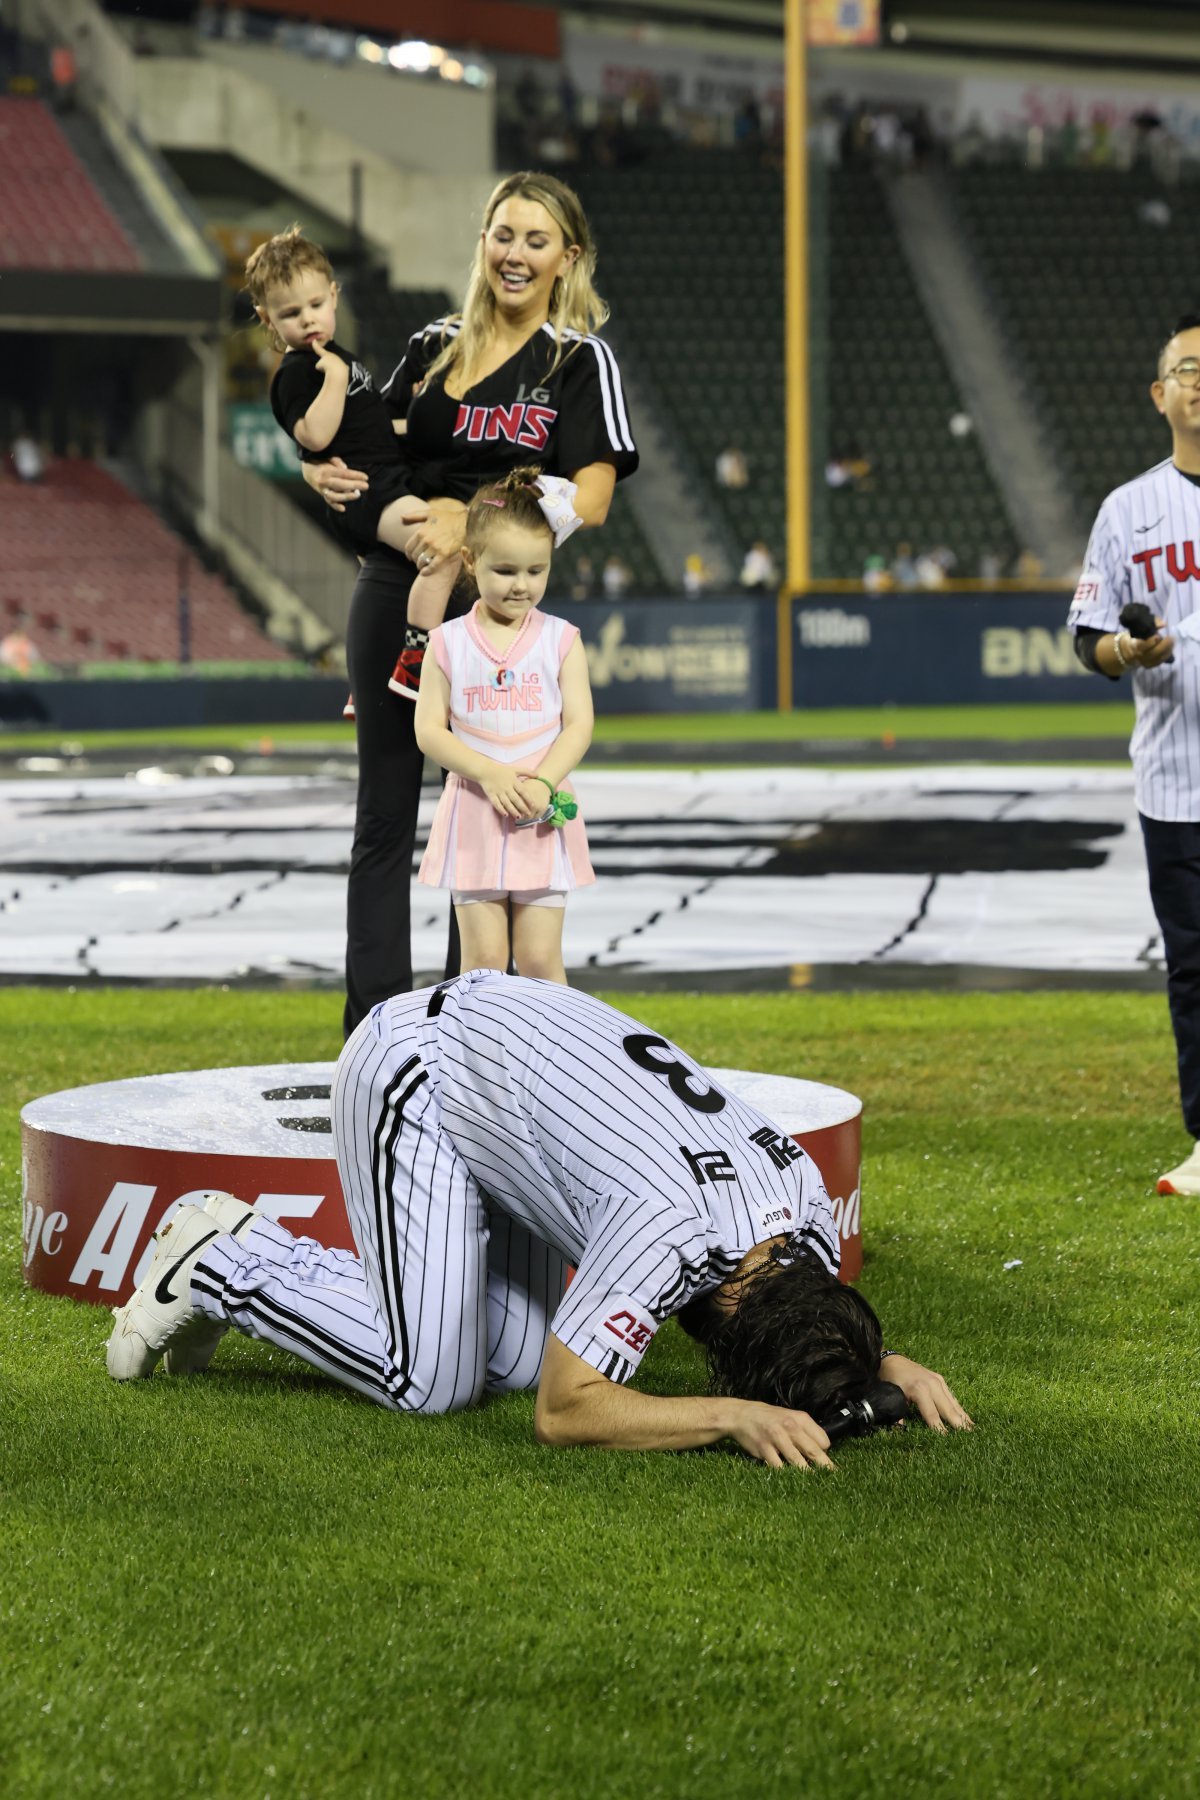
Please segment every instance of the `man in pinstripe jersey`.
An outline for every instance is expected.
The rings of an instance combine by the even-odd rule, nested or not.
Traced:
[[[1151,399],[1172,430],[1172,456],[1112,492],[1103,503],[1089,541],[1085,567],[1068,616],[1078,657],[1088,669],[1115,681],[1130,675],[1135,700],[1135,723],[1130,747],[1152,902],[1162,935],[1184,1123],[1194,1143],[1188,1157],[1157,1180],[1158,1193],[1200,1197],[1200,313],[1182,317],[1160,351]],[[1159,629],[1150,636],[1135,636],[1121,626],[1120,614],[1131,601],[1148,607]]]
[[[228,1325],[292,1351],[379,1403],[402,1411],[451,1411],[496,1392],[537,1388],[537,1434],[548,1443],[677,1450],[729,1438],[768,1464],[828,1465],[828,1436],[812,1415],[863,1397],[880,1378],[896,1384],[933,1430],[970,1427],[968,1417],[939,1375],[884,1347],[878,1321],[863,1298],[837,1281],[838,1238],[822,1179],[808,1155],[752,1108],[715,1084],[682,1050],[591,996],[553,984],[477,970],[437,989],[398,996],[377,1006],[349,1039],[334,1074],[332,1120],[339,1171],[359,1257],[319,1249],[226,1195],[181,1210],[164,1230],[146,1279],[118,1317],[108,1348],[108,1371],[118,1379],[150,1374],[161,1356],[172,1374],[204,1366]],[[674,1399],[642,1394],[627,1386],[659,1326],[674,1314],[708,1347],[716,1394]]]

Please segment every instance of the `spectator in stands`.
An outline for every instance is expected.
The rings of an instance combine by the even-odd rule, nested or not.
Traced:
[[[939,558],[931,551],[924,551],[916,558],[915,569],[917,585],[924,590],[936,590],[946,586],[946,570]]]
[[[1019,553],[1013,565],[1013,576],[1018,579],[1032,582],[1042,578],[1045,572],[1045,566],[1042,560],[1032,549],[1025,547]]]
[[[843,152],[843,134],[846,118],[845,100],[839,95],[832,95],[823,102],[817,128],[817,141],[822,162],[829,167],[841,166]]]
[[[620,601],[631,584],[632,574],[628,566],[618,554],[612,553],[607,557],[603,567],[601,580],[605,597],[613,601]]]
[[[740,448],[730,445],[721,451],[716,460],[715,471],[718,484],[724,488],[734,490],[745,489],[749,483],[749,472],[747,460],[744,453]]]
[[[52,103],[56,111],[67,112],[75,106],[78,77],[78,67],[75,51],[69,43],[59,42],[50,49],[49,65],[52,99]]]
[[[990,147],[990,140],[980,115],[974,112],[953,142],[952,159],[956,165],[967,166],[985,160]]]
[[[1081,142],[1081,136],[1077,118],[1073,109],[1068,108],[1058,135],[1057,149],[1059,158],[1066,167],[1073,167],[1079,161]]]
[[[880,554],[872,554],[865,559],[863,568],[862,581],[864,588],[869,592],[875,593],[889,591],[892,584],[890,571],[886,558]]]
[[[21,431],[11,444],[11,456],[15,471],[19,479],[27,483],[41,482],[45,472],[45,461],[40,447],[28,432]]]
[[[580,150],[578,140],[573,130],[560,118],[551,121],[538,131],[536,146],[537,160],[543,165],[559,168],[570,167],[579,162]]]
[[[911,544],[907,542],[900,542],[897,546],[891,565],[892,584],[896,589],[907,591],[915,589],[920,585]]]
[[[589,556],[585,554],[577,557],[571,579],[570,598],[577,601],[584,601],[593,597],[596,581],[594,566]]]
[[[734,116],[733,129],[734,142],[739,148],[755,154],[761,149],[763,138],[761,111],[754,93],[748,93]]]
[[[0,640],[0,667],[10,670],[21,678],[28,678],[34,666],[40,659],[32,640],[22,628],[18,627]]]
[[[1001,559],[994,551],[984,550],[979,556],[978,573],[979,579],[986,581],[994,581],[1000,578],[1002,574],[1002,564]]]
[[[599,528],[607,517],[616,481],[634,472],[638,463],[616,358],[595,332],[609,312],[594,286],[595,252],[589,223],[576,194],[553,176],[525,171],[499,182],[487,202],[466,296],[452,332],[441,318],[414,334],[384,393],[394,414],[407,420],[406,453],[414,469],[433,468],[452,496],[463,501],[531,456],[528,444],[514,441],[521,430],[543,435],[537,458],[548,473],[574,482],[573,511],[584,528]],[[459,556],[465,515],[430,517],[410,544],[407,560],[382,545],[366,557],[351,599],[346,652],[357,712],[359,792],[347,907],[347,1033],[379,1001],[412,988],[409,892],[424,757],[415,744],[412,708],[389,693],[387,681],[404,638],[406,606],[417,560],[428,567]],[[353,504],[365,485],[362,471],[335,464],[305,464],[305,477],[336,510]],[[466,396],[496,429],[462,434],[456,424]],[[457,973],[460,953],[453,936],[449,973]]]
[[[754,542],[745,554],[739,578],[741,587],[749,593],[772,593],[778,588],[778,574],[768,546],[764,540],[760,539]]]
[[[1163,196],[1152,196],[1142,201],[1137,208],[1137,215],[1140,222],[1158,229],[1168,229],[1172,220],[1171,207]]]
[[[873,464],[869,457],[856,447],[835,450],[826,463],[824,473],[826,484],[833,490],[849,488],[864,490],[869,487]]]
[[[700,552],[693,552],[686,557],[682,580],[683,590],[690,597],[697,597],[711,584],[712,572]]]

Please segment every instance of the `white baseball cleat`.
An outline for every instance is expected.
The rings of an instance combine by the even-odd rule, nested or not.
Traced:
[[[173,1339],[162,1358],[164,1372],[172,1377],[204,1372],[208,1366],[228,1328],[226,1324],[197,1313],[189,1326]],[[221,1233],[231,1233],[249,1226],[256,1210],[230,1193],[214,1191],[204,1195],[201,1210],[217,1224]]]
[[[1190,1197],[1200,1196],[1200,1142],[1198,1142],[1187,1159],[1177,1167],[1159,1177],[1157,1184],[1157,1194]]]
[[[189,1205],[182,1207],[155,1236],[155,1252],[146,1276],[125,1305],[114,1310],[115,1326],[105,1349],[109,1375],[119,1381],[149,1376],[164,1353],[182,1338],[198,1317],[189,1291],[191,1274],[205,1247],[228,1230],[199,1207]]]

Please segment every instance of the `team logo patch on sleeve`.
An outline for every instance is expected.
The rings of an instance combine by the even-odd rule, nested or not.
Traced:
[[[612,1296],[606,1301],[603,1311],[596,1313],[592,1334],[598,1343],[626,1358],[640,1360],[651,1342],[657,1328],[653,1320],[647,1318],[643,1310],[633,1302],[621,1296]]]
[[[1084,570],[1073,597],[1068,617],[1071,625],[1086,624],[1103,616],[1106,609],[1103,580],[1094,570]]]

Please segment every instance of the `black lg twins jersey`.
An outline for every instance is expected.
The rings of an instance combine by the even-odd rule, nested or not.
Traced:
[[[507,362],[457,400],[446,393],[442,374],[416,389],[445,344],[460,329],[457,320],[437,320],[412,336],[404,357],[382,390],[393,416],[408,418],[407,434],[402,440],[413,490],[426,498],[441,494],[468,502],[481,486],[524,464],[536,463],[547,473],[565,477],[594,462],[611,461],[619,479],[635,471],[638,461],[618,365],[611,349],[600,337],[565,331],[563,357],[552,373],[557,341],[549,323],[537,330]]]

